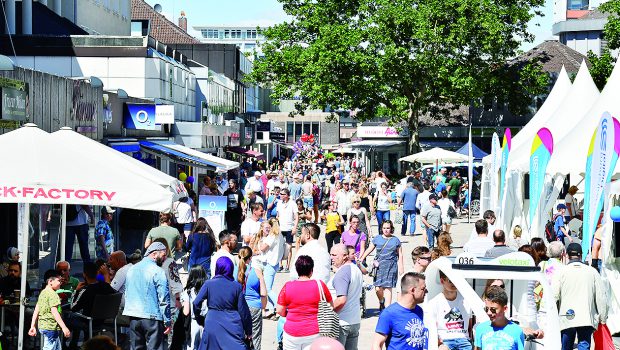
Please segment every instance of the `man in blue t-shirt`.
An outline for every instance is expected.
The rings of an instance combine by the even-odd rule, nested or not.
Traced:
[[[564,215],[567,209],[566,204],[558,204],[557,207],[558,212],[555,216],[554,223],[554,229],[558,240],[566,244],[574,242],[570,234],[565,225]],[[569,242],[566,242],[566,238],[568,238]]]
[[[508,298],[506,293],[503,288],[496,286],[490,286],[487,292],[485,302],[485,311],[491,320],[479,324],[476,328],[474,345],[476,350],[492,349],[503,350],[523,350],[525,338],[522,329],[516,324],[506,318],[505,314],[507,307]]]
[[[387,350],[424,350],[428,349],[428,329],[424,326],[423,319],[423,310],[418,304],[422,303],[427,292],[424,275],[416,272],[408,272],[401,279],[401,293],[398,302],[391,305],[384,309],[380,315],[375,331],[375,335],[373,339],[372,350],[382,350],[384,343]]]
[[[415,233],[416,227],[415,225],[416,221],[416,203],[419,191],[413,187],[413,182],[407,182],[405,190],[401,194],[398,200],[399,207],[402,203],[403,217],[403,221],[401,229],[401,235],[406,236],[407,222],[411,221],[409,232],[412,237]]]

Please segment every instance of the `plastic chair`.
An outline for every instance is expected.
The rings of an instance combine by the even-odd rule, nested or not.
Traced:
[[[88,321],[89,325],[89,340],[93,335],[93,321],[97,321],[114,320],[114,335],[115,343],[118,341],[117,336],[117,318],[121,303],[122,297],[122,293],[114,293],[116,294],[102,295],[96,295],[94,300],[93,307],[91,311],[91,316],[86,316],[82,314],[73,312],[73,314]]]

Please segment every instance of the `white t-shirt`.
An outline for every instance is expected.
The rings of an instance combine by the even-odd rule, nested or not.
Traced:
[[[471,316],[470,308],[465,305],[462,295],[458,293],[456,299],[452,301],[447,300],[443,293],[439,293],[426,304],[425,313],[425,320],[432,320],[436,323],[438,337],[443,341],[446,340],[463,338],[469,339],[468,331],[469,321]]]
[[[311,182],[305,181],[302,185],[303,196],[312,196],[312,190],[313,186]]]
[[[111,287],[115,289],[116,291],[124,294],[125,290],[125,284],[127,273],[129,270],[133,265],[134,264],[129,263],[119,269],[115,274],[114,277],[110,283]]]
[[[346,296],[346,301],[343,307],[338,312],[340,325],[353,325],[361,323],[361,316],[360,299],[362,291],[363,277],[359,268],[353,264],[349,263],[340,267],[328,284],[331,294],[334,299],[339,296]]]
[[[431,194],[431,192],[429,191],[423,191],[422,193],[418,194],[416,201],[416,207],[418,210],[422,210],[422,209],[425,205],[429,203],[429,198]]]
[[[83,225],[88,224],[89,220],[89,216],[87,212],[80,205],[76,205],[75,207],[78,212],[78,213],[75,220],[71,221],[67,221],[66,226],[79,226]]]
[[[176,208],[176,218],[178,223],[181,224],[191,223],[193,221],[193,217],[191,207],[191,205],[185,202],[179,202],[175,203],[174,208]]]
[[[242,246],[248,246],[245,242],[245,237],[250,237],[250,239],[256,235],[259,231],[260,230],[261,222],[259,221],[254,221],[252,217],[247,217],[243,222],[240,229],[240,233],[244,241],[242,242]]]
[[[575,197],[569,194],[566,194],[565,199],[565,203],[568,204],[566,205],[571,204],[570,208],[567,206],[567,215],[569,215],[573,217],[577,214],[578,206],[578,202]]]
[[[162,264],[162,268],[165,272],[168,280],[169,285],[171,304],[172,308],[174,304],[174,298],[177,293],[180,294],[183,290],[183,285],[180,278],[177,265],[173,259],[168,257]]]
[[[487,250],[491,249],[495,245],[493,241],[487,237],[480,237],[476,236],[475,238],[468,241],[464,246],[462,251],[470,253],[477,257],[484,257]]]
[[[314,267],[312,277],[312,279],[321,280],[326,283],[329,282],[331,271],[331,258],[325,247],[318,242],[318,240],[312,240],[300,247],[297,253],[291,261],[291,266],[294,266],[298,257],[302,255],[310,256],[314,262]],[[297,279],[298,275],[295,268],[290,268],[290,279],[293,280]]]
[[[292,231],[294,225],[294,221],[295,215],[297,211],[297,205],[290,198],[285,204],[282,200],[278,200],[279,202],[276,209],[281,231]]]
[[[447,221],[448,215],[448,208],[453,205],[453,203],[450,199],[446,198],[440,198],[437,203],[441,210],[442,220]]]
[[[211,273],[211,277],[212,279],[215,275],[216,265],[217,261],[220,257],[225,256],[229,258],[233,262],[234,268],[233,275],[236,279],[236,277],[238,273],[238,259],[234,257],[234,256],[223,249],[221,249],[212,255],[211,260],[210,267]]]
[[[276,236],[271,234],[263,239],[262,242],[270,247],[269,249],[263,253],[263,261],[268,264],[272,266],[277,266],[282,259],[284,252],[284,240],[281,234]]]
[[[352,204],[351,201],[352,196],[351,192],[348,192],[343,189],[337,191],[335,196],[335,200],[337,203],[337,210],[342,216],[346,215]]]

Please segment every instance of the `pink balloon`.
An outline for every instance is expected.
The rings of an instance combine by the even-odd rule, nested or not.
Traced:
[[[343,350],[345,349],[343,345],[338,341],[334,339],[327,337],[321,337],[317,339],[312,343],[310,350]]]

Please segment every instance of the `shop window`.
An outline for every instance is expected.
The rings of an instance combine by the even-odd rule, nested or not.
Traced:
[[[317,122],[313,122],[311,128],[311,133],[318,136],[319,134],[319,123]]]
[[[306,134],[310,134],[311,132],[311,124],[309,123],[304,123],[303,126],[303,133]]]

